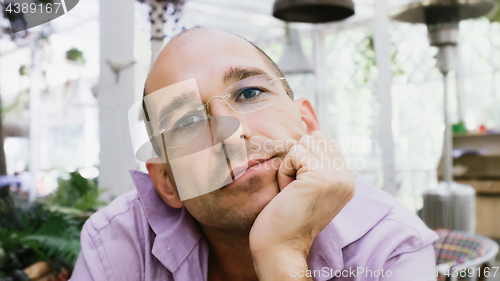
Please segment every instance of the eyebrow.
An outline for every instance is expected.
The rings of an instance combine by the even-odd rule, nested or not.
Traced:
[[[223,81],[227,84],[232,82],[236,82],[254,76],[260,75],[267,74],[264,70],[257,68],[230,67],[232,68],[226,72],[223,77]],[[171,102],[161,110],[157,120],[160,120],[168,114],[177,109],[183,106],[188,103],[195,101],[198,95],[193,91],[188,91],[190,92],[185,92],[180,95],[173,98]]]
[[[197,96],[199,96],[196,92],[192,91],[188,91],[190,92],[185,92],[180,95],[173,98],[171,102],[161,110],[159,116],[158,115],[158,120],[160,120],[168,114],[177,109],[189,103],[196,101]]]
[[[231,69],[229,70],[224,74],[223,81],[227,84],[231,82],[235,82],[254,76],[260,75],[267,74],[264,70],[257,68],[249,68],[235,67],[231,67]]]

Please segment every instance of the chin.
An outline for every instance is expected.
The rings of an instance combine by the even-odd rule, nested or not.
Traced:
[[[200,223],[229,231],[241,232],[245,233],[249,232],[255,220],[260,213],[278,193],[279,189],[276,177],[276,173],[267,173],[263,175],[249,177],[243,181],[238,182],[230,188],[223,188],[196,198],[191,202],[185,205],[188,210]]]
[[[232,228],[238,229],[244,233],[248,234],[250,231],[257,217],[262,211],[278,193],[278,186],[277,183],[274,185],[270,185],[262,186],[259,191],[251,194],[241,194],[235,197],[226,198],[230,200],[223,203],[229,203],[223,207],[236,215],[237,221],[232,220]]]
[[[225,194],[225,198],[220,201],[226,201],[220,203],[229,209],[237,210],[243,215],[257,216],[263,209],[278,193],[279,189],[276,181],[270,182],[266,184],[261,181],[263,179],[251,179],[244,183],[251,186],[245,186],[238,187],[238,193]],[[250,187],[257,183],[252,181],[258,181],[260,185],[259,188]]]

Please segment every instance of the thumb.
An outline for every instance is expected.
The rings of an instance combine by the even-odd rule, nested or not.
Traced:
[[[281,191],[287,186],[291,183],[296,180],[296,177],[294,176],[289,176],[279,171],[278,170],[277,176],[279,191]]]

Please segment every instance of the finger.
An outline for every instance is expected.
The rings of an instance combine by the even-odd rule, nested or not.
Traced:
[[[309,159],[316,159],[317,163],[317,158],[309,151],[302,146],[297,144],[293,146],[283,160],[278,170],[277,177],[280,190],[281,191],[299,176],[310,171],[310,165],[307,164],[312,160]]]
[[[320,130],[319,130],[312,132],[312,137],[320,143],[324,148],[324,149],[328,150],[328,148],[330,144],[333,140],[324,132]]]
[[[322,131],[315,131],[312,135],[314,138],[319,140],[322,144],[326,143],[327,145],[327,149],[326,147],[327,152],[331,155],[332,159],[334,159],[335,163],[339,163],[336,161],[341,161],[343,165],[336,165],[336,167],[347,167],[343,155],[337,142],[328,137],[328,135]]]
[[[337,142],[329,137],[326,133],[320,130],[313,132],[312,136],[315,139],[320,143],[325,146],[326,151],[327,151],[330,155],[339,157],[336,153],[340,152],[340,150]]]
[[[320,130],[316,131],[314,131],[311,136],[316,140],[317,140],[319,144],[327,150],[330,145],[331,141],[332,142],[334,141],[324,132]]]
[[[324,155],[327,153],[325,145],[324,147],[321,143],[320,143],[311,135],[305,135],[299,140],[299,144],[306,148],[309,151],[316,157],[322,159],[320,158],[329,157]]]

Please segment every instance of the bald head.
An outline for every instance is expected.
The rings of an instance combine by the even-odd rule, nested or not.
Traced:
[[[199,27],[183,31],[169,41],[159,53],[152,66],[144,87],[144,96],[169,86],[194,78],[200,94],[201,102],[206,103],[212,96],[220,96],[224,90],[231,84],[251,76],[265,74],[276,79],[284,76],[275,63],[259,48],[242,37],[226,32],[218,30]],[[155,114],[150,118],[151,111],[146,109],[146,105],[143,101],[145,117],[147,121],[146,125],[149,135],[153,135],[153,129],[149,126],[150,122],[160,122],[154,118]],[[293,94],[285,79],[284,82],[284,91],[293,101]],[[153,141],[153,146],[157,155],[161,155],[159,146]],[[155,103],[160,103],[155,97]]]
[[[237,45],[251,47],[253,50],[274,74],[278,77],[283,77],[283,74],[271,58],[263,51],[253,43],[237,35],[224,31],[202,27],[197,27],[185,30],[173,37],[163,48],[154,62],[145,84],[144,91],[144,96],[159,89],[159,88],[154,87],[150,81],[156,79],[157,71],[161,71],[165,65],[160,65],[168,62],[165,57],[173,56],[188,45],[194,45],[203,44],[207,42],[207,41],[212,43],[208,45],[200,45],[208,48],[212,48],[216,49],[223,45],[238,43]],[[285,86],[287,93],[293,101],[294,98],[293,93],[289,86],[285,80]],[[243,52],[241,55],[245,55]]]

